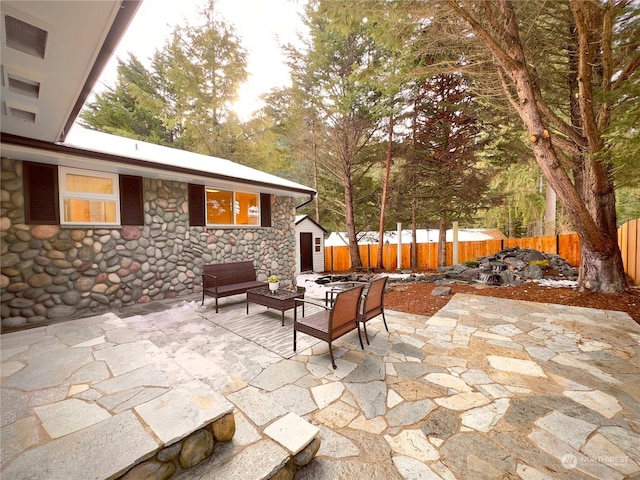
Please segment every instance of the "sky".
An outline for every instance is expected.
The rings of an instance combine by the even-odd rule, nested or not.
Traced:
[[[289,85],[289,75],[279,45],[295,42],[299,31],[303,29],[302,21],[298,18],[304,7],[304,0],[216,0],[215,8],[227,22],[233,25],[248,55],[247,59],[248,81],[239,89],[239,101],[234,105],[234,109],[241,119],[246,120],[262,105],[259,96],[277,86]],[[148,60],[156,49],[161,49],[174,26],[186,22],[197,25],[198,10],[206,4],[206,0],[144,0],[117,48],[115,54],[104,70],[96,86],[98,91],[101,85],[115,85],[117,58],[126,59],[129,51],[148,66]]]

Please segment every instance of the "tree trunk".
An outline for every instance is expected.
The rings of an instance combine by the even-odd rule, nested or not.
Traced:
[[[593,66],[600,62],[597,31],[603,23],[590,9],[599,9],[598,5],[574,0],[570,2],[575,21],[579,47],[576,51],[578,68],[577,80],[578,88],[577,95],[581,128],[579,135],[548,113],[550,109],[537,92],[520,39],[518,23],[512,3],[507,0],[483,3],[485,10],[491,13],[492,6],[497,5],[496,17],[491,19],[495,27],[499,18],[500,28],[490,33],[469,11],[464,9],[454,0],[450,0],[450,5],[467,21],[484,41],[491,52],[503,79],[509,79],[510,85],[503,83],[506,95],[511,96],[510,86],[514,88],[517,97],[512,104],[524,123],[530,136],[533,152],[537,162],[558,197],[580,240],[581,256],[578,285],[579,289],[609,293],[625,291],[627,285],[617,239],[614,190],[607,167],[603,162],[593,158],[604,146],[599,119],[606,117],[606,111],[596,113],[597,100],[594,96]],[[575,145],[575,150],[583,152],[577,159],[579,163],[571,167],[576,174],[574,186],[557,152],[547,122],[561,129]]]
[[[516,237],[516,233],[515,229],[514,220],[512,216],[511,210],[511,206],[509,205],[507,206],[508,210],[508,238],[514,238]]]
[[[411,219],[412,237],[413,245],[411,251],[411,267],[415,269],[418,268],[417,243],[417,200],[414,195],[411,204]]]
[[[345,200],[345,211],[347,231],[349,242],[349,248],[351,260],[351,268],[357,269],[362,267],[362,263],[358,246],[354,218],[353,194],[350,181],[346,181],[344,186],[345,190],[344,194]]]
[[[446,266],[446,230],[447,226],[444,217],[441,217],[439,221],[439,228],[438,251],[438,267],[442,267]]]
[[[313,144],[313,166],[312,164],[313,172],[313,180],[314,188],[318,193],[319,189],[318,161],[318,151],[316,142],[314,137]],[[315,221],[320,224],[321,220],[320,217],[320,211],[318,197],[316,194],[314,198],[315,214]]]
[[[377,260],[377,268],[382,269],[383,267],[383,250],[385,226],[385,218],[387,202],[389,177],[390,173],[393,149],[393,132],[394,120],[393,116],[390,116],[388,130],[388,140],[386,153],[385,166],[383,174],[383,183],[380,214],[379,231],[379,244]]]

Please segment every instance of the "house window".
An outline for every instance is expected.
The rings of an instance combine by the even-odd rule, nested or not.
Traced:
[[[257,194],[219,190],[199,184],[189,184],[188,188],[189,198],[188,202],[189,210],[189,222],[190,226],[243,225],[254,225],[264,227],[271,227],[271,207],[272,199],[270,194],[264,193]],[[232,203],[236,207],[231,209]]]
[[[61,225],[83,224],[110,225],[118,225],[120,221],[119,175],[62,167],[59,170]]]
[[[205,197],[206,207],[206,219],[207,225],[260,225],[260,196],[254,193],[236,192],[207,188]]]
[[[315,240],[315,252],[317,253],[321,251],[321,238],[317,237],[313,240]]]

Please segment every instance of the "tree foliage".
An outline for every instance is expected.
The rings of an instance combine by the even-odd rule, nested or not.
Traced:
[[[162,50],[156,54],[155,65],[162,65],[162,73],[172,87],[176,104],[180,106],[179,113],[183,126],[182,138],[185,146],[191,151],[232,159],[236,158],[237,143],[242,134],[238,119],[231,108],[239,87],[247,78],[246,65],[246,53],[231,25],[215,15],[214,3],[210,0],[207,6],[200,14],[205,20],[201,26],[186,25],[177,26]]]
[[[290,49],[289,54],[292,71],[292,98],[294,109],[291,113],[297,122],[291,136],[294,152],[309,163],[309,172],[315,174],[317,183],[323,177],[340,186],[341,195],[332,195],[322,198],[328,208],[343,213],[351,248],[352,265],[356,267],[361,265],[357,242],[357,216],[367,211],[356,207],[367,202],[370,192],[367,186],[371,184],[368,174],[371,167],[371,143],[379,121],[379,94],[376,89],[374,79],[381,61],[381,52],[369,33],[370,27],[366,22],[354,23],[347,28],[333,17],[327,14],[327,6],[333,2],[313,1],[308,4],[306,21],[310,33],[304,48]]]
[[[617,30],[627,2],[609,2],[605,4],[575,0],[545,8],[526,2],[516,4],[505,0],[475,3],[449,0],[446,5],[470,26],[469,35],[478,38],[491,54],[505,96],[524,124],[532,143],[532,149],[539,166],[560,200],[581,241],[581,259],[579,283],[581,289],[608,292],[622,291],[627,286],[617,240],[615,201],[611,164],[606,157],[605,134],[610,125],[614,104],[622,102],[617,89],[628,83],[640,63],[640,55],[625,48],[617,49],[615,40],[622,32]],[[527,43],[528,31],[548,29],[549,24],[569,33],[565,51],[557,49],[557,39],[541,33],[537,35],[535,44]],[[569,95],[557,97],[560,87],[554,77],[563,79]],[[551,40],[556,46],[551,60],[538,54],[542,50],[553,51]]]
[[[103,92],[96,94],[94,100],[88,103],[80,116],[80,123],[87,128],[96,129],[112,134],[135,139],[151,141],[152,143],[167,144],[173,143],[174,130],[163,121],[166,100],[161,91],[158,77],[144,66],[134,55],[130,54],[127,61],[118,60],[117,73],[117,84],[113,87],[109,87]]]
[[[241,161],[250,155],[246,150],[243,128],[231,108],[239,87],[246,79],[246,53],[235,33],[234,29],[216,14],[213,1],[209,0],[200,13],[200,25],[177,25],[163,47],[154,51],[149,69],[131,54],[127,62],[119,60],[117,84],[96,95],[95,101],[89,103],[81,115],[84,126],[106,132],[156,143],[165,144],[191,151]]]
[[[423,0],[313,0],[307,5],[306,23],[310,33],[299,48],[288,47],[293,86],[270,92],[265,110],[242,125],[230,109],[237,88],[245,78],[245,53],[231,28],[214,15],[211,1],[203,12],[203,25],[178,27],[163,49],[155,53],[149,71],[134,56],[120,65],[117,85],[98,96],[81,117],[88,125],[122,135],[176,145],[195,151],[222,156],[312,185],[320,193],[313,216],[327,228],[348,230],[355,267],[360,264],[356,244],[358,230],[402,221],[425,225],[429,222],[475,221],[490,201],[505,199],[505,204],[480,216],[514,231],[543,220],[544,187],[551,185],[559,197],[562,214],[579,234],[582,250],[580,285],[584,290],[617,291],[626,287],[616,237],[616,221],[638,214],[640,87],[637,70],[640,65],[640,13],[631,0],[589,1]],[[491,168],[500,168],[500,175],[490,181]],[[387,195],[393,219],[385,218]],[[493,197],[485,196],[487,184],[493,189]],[[465,87],[456,91],[454,79]]]
[[[444,265],[444,233],[453,221],[470,221],[479,209],[487,206],[490,202],[488,191],[489,170],[476,167],[479,161],[478,153],[484,144],[482,123],[476,115],[476,107],[461,74],[443,73],[416,83],[411,91],[412,107],[407,116],[408,133],[404,152],[404,161],[400,163],[396,181],[410,188],[399,188],[399,198],[408,197],[408,201],[400,203],[411,205],[411,223],[415,230],[418,215],[424,219],[431,219],[440,229],[442,239],[439,263]]]

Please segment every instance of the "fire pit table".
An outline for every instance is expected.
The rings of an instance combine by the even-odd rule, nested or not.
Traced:
[[[297,298],[304,299],[304,293],[300,293],[297,291],[286,289],[279,289],[276,291],[272,291],[267,287],[262,287],[247,291],[246,304],[247,315],[249,312],[249,303],[254,303],[278,310],[282,312],[282,326],[284,326],[284,312],[295,307],[295,299]],[[304,304],[302,304],[302,315],[304,318]]]

